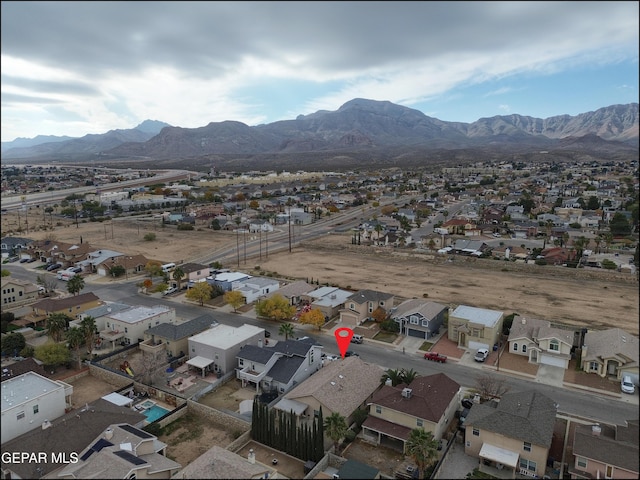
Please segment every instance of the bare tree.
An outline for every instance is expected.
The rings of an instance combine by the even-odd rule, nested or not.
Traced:
[[[483,374],[477,378],[475,386],[479,394],[483,400],[487,400],[500,398],[509,391],[509,387],[506,384],[504,379],[490,374]]]
[[[162,352],[153,353],[143,352],[142,357],[139,362],[135,362],[134,371],[135,378],[142,383],[147,385],[151,385],[155,382],[166,367],[166,362]]]

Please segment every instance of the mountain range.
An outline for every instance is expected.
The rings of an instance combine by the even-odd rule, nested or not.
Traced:
[[[316,158],[367,154],[369,158],[391,154],[398,156],[412,152],[430,152],[440,154],[472,150],[487,151],[491,150],[520,152],[558,149],[637,153],[639,148],[639,128],[638,103],[610,106],[574,116],[562,115],[543,119],[515,114],[480,119],[473,123],[449,122],[427,116],[420,111],[385,101],[353,99],[334,111],[323,110],[293,119],[254,126],[235,121],[213,122],[198,128],[175,127],[163,122],[147,120],[133,129],[113,130],[103,134],[93,134],[78,138],[39,136],[33,139],[19,139],[1,144],[3,161],[22,159],[33,161],[82,161],[95,160],[97,155],[104,161],[138,161],[151,160],[167,162],[182,160],[231,161],[248,169],[252,160],[282,158],[304,154]]]

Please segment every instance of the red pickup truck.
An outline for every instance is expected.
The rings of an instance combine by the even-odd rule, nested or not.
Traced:
[[[424,358],[428,360],[437,361],[435,362],[445,363],[447,359],[447,357],[436,352],[428,352],[424,354]]]

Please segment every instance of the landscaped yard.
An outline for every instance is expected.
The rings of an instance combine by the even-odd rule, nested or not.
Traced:
[[[429,351],[434,344],[435,343],[433,343],[426,341],[425,340],[419,349],[425,351]]]
[[[379,331],[373,338],[375,340],[389,343],[393,343],[398,337],[398,334],[390,332],[383,331]]]

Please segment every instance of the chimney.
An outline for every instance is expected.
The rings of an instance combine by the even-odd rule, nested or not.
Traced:
[[[601,432],[601,428],[597,423],[596,425],[592,425],[591,430],[592,428],[592,435],[595,436],[599,436]]]
[[[522,325],[525,325],[526,323],[526,319],[524,316],[521,321]]]
[[[403,388],[402,393],[402,397],[407,398],[407,399],[411,398],[412,390],[413,389],[407,388]]]
[[[113,436],[113,429],[110,427],[105,430],[104,438],[107,440],[110,440]]]
[[[250,449],[248,455],[248,462],[251,464],[255,464],[255,454],[253,449]]]

